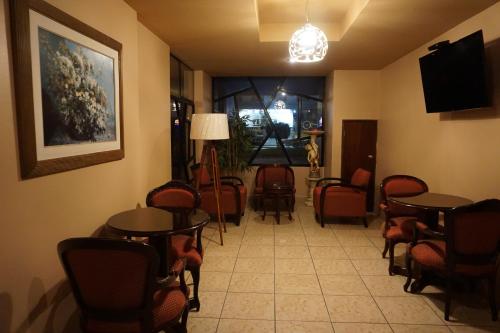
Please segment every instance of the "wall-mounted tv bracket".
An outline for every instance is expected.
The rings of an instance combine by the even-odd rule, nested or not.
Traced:
[[[437,50],[450,46],[450,41],[448,40],[444,40],[446,41],[441,41],[430,46],[428,48],[429,51]]]

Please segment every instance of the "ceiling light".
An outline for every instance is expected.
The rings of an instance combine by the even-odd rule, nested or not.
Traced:
[[[289,45],[290,62],[302,62],[307,63],[321,61],[326,55],[328,48],[328,42],[326,36],[323,31],[309,23],[308,4],[308,0],[306,3],[306,24],[295,32],[292,36]]]

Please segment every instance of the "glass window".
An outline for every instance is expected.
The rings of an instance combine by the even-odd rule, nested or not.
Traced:
[[[253,137],[252,141],[253,149],[249,163],[254,165],[276,163],[294,165],[308,165],[305,145],[311,138],[303,131],[315,128],[322,128],[323,112],[322,97],[324,93],[324,77],[316,77],[284,78],[278,77],[240,78],[214,78],[213,84],[214,92],[214,112],[226,112],[229,117],[239,116],[245,118]],[[322,137],[317,139],[318,146],[322,147]]]

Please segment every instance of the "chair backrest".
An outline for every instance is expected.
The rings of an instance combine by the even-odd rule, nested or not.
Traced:
[[[72,238],[59,242],[58,247],[58,253],[62,264],[68,278],[77,303],[81,309],[83,321],[92,320],[119,322],[126,322],[144,327],[151,328],[152,322],[153,294],[155,286],[155,279],[158,271],[159,259],[154,248],[146,244],[127,240],[122,240],[98,238]]]
[[[351,178],[351,185],[359,186],[365,188],[367,188],[370,180],[371,174],[371,172],[361,168],[357,168],[359,169],[356,169]]]
[[[261,165],[258,169],[255,177],[256,187],[263,187],[267,184],[278,183],[286,184],[294,188],[294,180],[295,182],[294,171],[287,165],[280,165],[274,164],[272,165]]]
[[[388,177],[384,178],[380,186],[380,199],[381,203],[388,206],[391,216],[416,216],[420,214],[418,209],[403,206],[388,202],[387,197],[397,197],[414,196],[428,191],[428,186],[424,181],[416,177],[408,175],[393,175]]]
[[[496,199],[489,199],[465,206],[455,208],[445,215],[445,231],[447,242],[447,255],[456,263],[461,263],[473,265],[476,264],[494,263],[498,252],[498,247],[500,239],[500,200]]]
[[[200,206],[200,194],[191,186],[180,181],[173,180],[149,192],[146,198],[146,202],[147,206],[160,208],[172,211],[192,210]]]

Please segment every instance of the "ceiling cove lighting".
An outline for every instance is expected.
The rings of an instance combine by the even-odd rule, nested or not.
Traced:
[[[308,10],[309,0],[306,0],[306,24],[293,33],[289,45],[290,62],[308,63],[321,61],[326,55],[328,48],[328,42],[326,36],[323,31],[309,23],[309,14]]]

